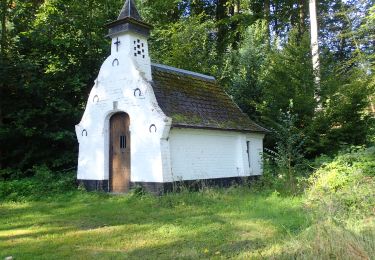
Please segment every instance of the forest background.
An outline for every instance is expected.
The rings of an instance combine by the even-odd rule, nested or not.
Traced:
[[[151,57],[154,62],[165,64],[214,76],[250,118],[273,131],[266,139],[266,146],[272,157],[285,166],[296,166],[303,160],[312,159],[323,154],[333,155],[345,147],[371,145],[374,141],[374,97],[375,79],[374,75],[375,17],[374,1],[354,0],[337,1],[321,0],[316,2],[317,8],[320,64],[318,82],[311,61],[309,2],[305,0],[154,0],[135,1],[144,20],[154,26],[150,40]],[[29,1],[1,0],[0,105],[0,179],[12,179],[33,176],[36,167],[46,167],[56,172],[75,169],[78,147],[74,129],[84,110],[87,98],[101,64],[110,53],[110,40],[105,37],[107,30],[104,25],[116,19],[124,0],[33,0]]]
[[[0,258],[68,258],[72,255],[93,258],[169,258],[312,259],[372,259],[375,250],[375,1],[369,0],[136,0],[138,8],[146,22],[154,26],[149,42],[152,61],[214,76],[250,118],[273,131],[265,138],[264,173],[258,182],[226,189],[210,188],[202,181],[198,192],[189,192],[187,187],[179,187],[180,193],[171,193],[158,197],[146,194],[139,187],[124,196],[114,196],[102,193],[88,193],[75,182],[78,146],[74,130],[83,113],[89,93],[103,61],[109,55],[110,45],[105,24],[116,19],[125,0],[1,0],[0,11],[0,225]],[[319,53],[313,52],[310,35],[315,23],[310,14],[310,4],[316,2]]]

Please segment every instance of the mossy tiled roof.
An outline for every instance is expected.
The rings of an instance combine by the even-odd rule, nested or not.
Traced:
[[[206,128],[222,130],[257,132],[266,133],[268,130],[256,124],[246,115],[239,108],[217,83],[213,77],[178,69],[164,65],[154,64],[152,66],[153,87],[158,104],[166,115],[172,118],[172,127]]]

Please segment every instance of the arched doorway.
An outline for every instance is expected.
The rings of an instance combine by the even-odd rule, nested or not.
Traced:
[[[113,115],[110,119],[110,124],[109,161],[109,171],[109,180],[110,192],[119,193],[129,192],[131,167],[130,166],[131,146],[130,133],[129,129],[130,121],[129,114],[122,112]]]

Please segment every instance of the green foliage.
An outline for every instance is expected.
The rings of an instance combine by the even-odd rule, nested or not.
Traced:
[[[335,153],[346,145],[361,145],[366,144],[371,134],[371,128],[374,127],[375,121],[372,115],[367,110],[369,103],[369,98],[373,92],[370,83],[370,77],[365,71],[355,68],[349,69],[340,65],[333,65],[331,61],[327,60],[326,68],[323,77],[321,88],[322,108],[315,113],[315,118],[309,126],[306,132],[311,137],[308,144],[308,152],[314,154],[324,153],[329,154]]]
[[[270,259],[371,259],[371,257],[375,255],[375,247],[373,242],[375,239],[375,222],[361,223],[355,223],[355,226],[347,227],[343,226],[331,221],[321,221],[321,222],[314,224],[299,235],[286,242],[278,253]],[[324,211],[320,213],[324,216]]]
[[[216,75],[217,65],[215,61],[217,57],[214,42],[210,37],[210,32],[214,29],[214,25],[211,20],[205,21],[204,15],[199,15],[180,20],[173,24],[167,26],[156,28],[153,31],[150,45],[151,47],[151,53],[153,60],[169,65],[194,71]]]
[[[70,192],[76,190],[75,179],[75,172],[63,172],[58,174],[54,173],[44,165],[39,167],[34,167],[33,169],[34,177],[30,178],[21,179],[17,180],[5,181],[0,182],[0,200],[11,201],[20,201],[30,199],[43,199],[64,193],[65,192]]]
[[[363,219],[371,216],[374,217],[375,197],[375,146],[367,149],[363,148],[356,148],[340,154],[333,160],[324,164],[311,176],[310,181],[311,186],[308,191],[308,198],[309,204],[313,207],[317,207],[321,212],[325,212],[325,217],[331,217],[340,220],[346,220],[349,218],[358,218]]]
[[[227,65],[222,70],[220,81],[227,85],[228,92],[233,95],[233,97],[244,112],[245,112],[253,118],[258,121],[259,114],[256,110],[257,105],[263,101],[263,89],[259,77],[259,73],[262,69],[268,56],[269,52],[268,40],[265,33],[267,32],[267,23],[264,21],[259,21],[248,27],[245,33],[239,49],[238,51],[234,51],[227,59]]]
[[[340,153],[336,158],[332,159],[325,156],[316,160],[316,164],[320,165],[313,175],[309,179],[310,186],[306,192],[306,207],[313,215],[313,224],[290,241],[286,242],[276,259],[309,259],[313,258],[326,259],[330,258],[341,259],[371,259],[375,254],[375,247],[373,242],[375,238],[375,159],[375,147],[366,148],[360,147],[354,147]]]
[[[313,78],[313,74],[310,55],[310,51],[308,34],[305,34],[301,40],[299,40],[297,31],[292,31],[289,35],[289,41],[280,49],[276,46],[274,46],[265,63],[259,73],[263,91],[263,98],[262,102],[258,104],[258,109],[264,118],[274,120],[280,117],[280,112],[285,112],[289,109],[290,99],[293,103],[293,112],[299,116],[299,124],[302,128],[309,124],[313,116],[316,105],[314,98],[314,92],[315,88]]]
[[[261,181],[265,186],[270,185],[269,187],[274,188],[279,191],[296,193],[302,191],[303,186],[300,185],[299,180],[308,174],[306,159],[304,157],[304,145],[306,137],[304,136],[302,131],[297,127],[298,121],[298,116],[292,113],[293,105],[291,101],[289,109],[287,112],[281,114],[277,121],[278,122],[273,122],[274,127],[271,133],[275,141],[275,146],[273,150],[269,149],[266,149],[266,163],[264,169],[264,174]]]
[[[368,101],[375,102],[374,41],[374,1],[320,1],[318,8],[321,55],[321,81],[319,94],[323,103],[317,110],[309,44],[307,3],[291,1],[161,0],[137,1],[144,19],[155,26],[150,42],[152,59],[157,62],[214,75],[248,115],[257,122],[267,122],[267,127],[276,126],[275,136],[266,138],[267,147],[276,151],[273,156],[277,163],[267,156],[263,175],[254,195],[246,186],[221,190],[202,187],[198,193],[183,188],[181,193],[156,198],[137,188],[128,196],[113,197],[104,194],[76,191],[73,172],[60,171],[76,165],[77,149],[74,127],[81,117],[88,94],[103,59],[108,55],[109,45],[103,25],[116,18],[123,1],[94,0],[84,1],[24,1],[2,1],[0,16],[1,31],[0,79],[0,199],[7,202],[0,203],[0,236],[5,238],[0,246],[0,257],[11,255],[21,258],[69,258],[73,252],[77,257],[106,258],[235,258],[324,258],[369,258],[375,255],[374,200],[374,148],[357,148],[339,154],[337,158],[319,157],[313,165],[318,169],[310,179],[306,207],[315,217],[313,226],[298,197],[290,197],[284,194],[303,190],[306,183],[299,179],[307,173],[302,156],[312,158],[323,153],[331,156],[344,147],[375,142],[375,120],[368,108]],[[277,190],[271,194],[263,190]],[[272,7],[267,10],[266,2]]]
[[[373,1],[362,2],[357,0],[343,2],[327,1],[319,2],[319,33],[321,49],[321,110],[317,109],[313,94],[316,90],[313,80],[308,30],[308,3],[291,1],[262,1],[154,0],[150,1],[136,1],[144,20],[155,26],[150,41],[151,54],[154,61],[215,76],[224,88],[253,120],[268,127],[288,110],[290,100],[294,101],[293,113],[298,115],[296,126],[306,138],[305,150],[307,158],[313,158],[322,153],[333,154],[346,145],[361,145],[375,141],[375,120],[368,111],[368,101],[374,99],[375,86],[373,30],[374,26],[374,12]],[[0,16],[0,79],[0,178],[7,179],[31,176],[33,166],[45,164],[50,168],[59,171],[76,165],[77,149],[74,127],[81,117],[88,94],[102,62],[109,53],[109,41],[105,37],[107,31],[103,25],[116,19],[123,2],[103,0],[75,1],[71,0],[31,1],[2,1]],[[275,139],[267,137],[266,146],[272,150],[276,144]]]
[[[130,191],[131,196],[133,196],[137,198],[140,198],[148,194],[146,190],[141,186],[136,185],[138,186],[133,187]]]
[[[176,22],[180,19],[184,12],[182,4],[183,0],[155,0],[151,1],[150,0],[146,1],[138,1],[137,6],[141,6],[139,10],[141,13],[142,17],[146,19],[148,23],[155,25],[156,28]]]
[[[9,12],[8,20],[12,21],[14,26],[8,30],[9,35],[14,35],[13,42],[7,47],[7,59],[1,59],[4,65],[1,69],[1,75],[5,75],[3,84],[1,88],[2,97],[0,110],[3,115],[0,136],[2,154],[1,161],[2,167],[18,169],[25,173],[35,165],[45,164],[59,170],[72,167],[76,162],[77,145],[74,130],[74,126],[79,120],[87,98],[87,94],[100,67],[101,61],[108,52],[108,41],[104,39],[106,30],[103,26],[111,17],[111,13],[117,12],[121,1],[109,9],[106,2],[92,0],[88,2],[66,1],[53,0],[55,1],[38,1],[31,3],[17,2]]]
[[[314,165],[318,168],[310,180],[311,187],[307,190],[306,197],[283,195],[276,191],[270,193],[264,185],[261,190],[241,186],[224,189],[203,188],[198,192],[183,191],[179,193],[172,193],[157,197],[146,194],[138,187],[131,194],[112,196],[101,193],[72,192],[70,181],[63,189],[63,183],[53,185],[55,178],[46,166],[34,168],[35,179],[20,181],[3,182],[0,187],[1,192],[6,187],[12,186],[13,191],[37,193],[37,189],[41,190],[38,197],[25,195],[21,203],[19,194],[4,196],[9,201],[0,203],[0,224],[4,227],[0,231],[0,235],[6,238],[0,246],[0,257],[8,256],[32,258],[41,256],[63,258],[72,256],[114,258],[169,257],[204,258],[258,258],[260,254],[265,259],[293,259],[328,258],[347,259],[360,258],[367,259],[375,253],[374,241],[375,237],[375,218],[373,210],[375,205],[375,148],[354,147],[350,150],[343,152],[333,159],[324,156],[317,159]],[[39,241],[30,248],[31,240]],[[98,251],[91,249],[100,246]],[[163,239],[154,240],[155,236]],[[46,189],[42,184],[51,187]]]
[[[272,152],[273,157],[278,167],[281,168],[291,169],[291,167],[300,165],[304,157],[303,154],[302,147],[304,143],[304,139],[303,135],[296,125],[297,123],[297,116],[293,114],[291,110],[290,110],[285,113],[282,113],[279,122],[281,123],[275,123],[275,127],[273,130],[273,134],[275,135],[276,143],[275,148],[277,152]]]

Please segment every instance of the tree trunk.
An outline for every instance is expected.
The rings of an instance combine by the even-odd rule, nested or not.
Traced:
[[[1,58],[4,58],[5,56],[6,47],[7,37],[7,32],[6,25],[7,19],[8,1],[6,0],[2,0],[1,3],[1,51],[0,49],[1,54]]]
[[[240,5],[241,1],[240,0],[236,0],[234,6],[234,12],[235,14],[239,14],[240,13],[240,9],[241,3]]]
[[[231,30],[235,32],[234,38],[233,41],[233,47],[234,49],[238,49],[239,44],[240,40],[240,33],[238,30],[239,21],[237,20],[236,20],[231,23]],[[240,0],[236,0],[231,6],[231,16],[233,17],[240,14]]]
[[[316,9],[316,0],[310,0],[309,4],[310,20],[311,42],[311,47],[312,61],[315,80],[316,89],[315,94],[315,98],[319,105],[320,99],[320,95],[319,97],[320,89],[320,64],[319,55],[318,34],[317,14]]]
[[[375,94],[371,95],[369,97],[369,110],[371,113],[372,117],[374,117],[375,119]]]
[[[234,4],[232,3],[229,7],[229,8],[228,12],[229,16],[233,17],[235,13],[234,8]]]

